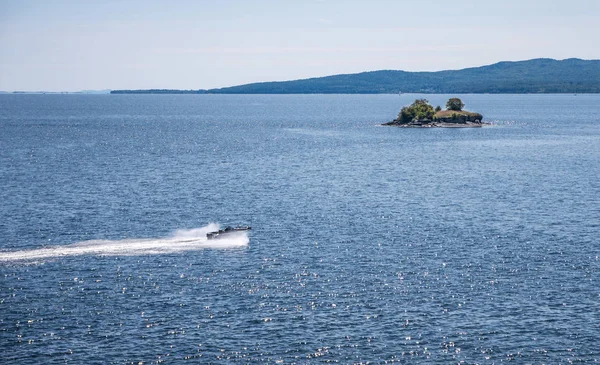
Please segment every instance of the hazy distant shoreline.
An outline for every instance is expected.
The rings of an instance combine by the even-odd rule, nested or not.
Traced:
[[[71,91],[11,91],[0,91],[0,94],[7,94],[18,95],[23,94],[27,95],[34,94],[79,94],[100,95],[104,95],[109,94],[113,91],[109,89],[105,90],[93,90]]]

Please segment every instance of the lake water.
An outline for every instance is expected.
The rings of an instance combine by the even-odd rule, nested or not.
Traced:
[[[421,95],[0,95],[0,362],[26,364],[53,363],[153,364],[196,359],[194,363],[460,363],[548,364],[600,361],[600,95],[460,95],[467,109],[480,112],[494,126],[469,129],[406,129],[380,126]],[[204,235],[218,225],[252,225],[250,234],[209,242]],[[451,95],[425,95],[435,105],[443,105]]]

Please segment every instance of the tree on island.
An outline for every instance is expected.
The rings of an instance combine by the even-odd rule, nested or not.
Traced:
[[[450,98],[446,104],[447,111],[448,110],[457,111],[461,111],[465,105],[459,98]]]
[[[402,107],[397,119],[401,123],[409,123],[415,120],[432,120],[435,113],[434,108],[429,104],[428,100],[424,99],[418,99],[409,106]]]

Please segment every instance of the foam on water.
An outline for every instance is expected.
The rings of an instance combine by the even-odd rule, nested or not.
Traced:
[[[163,238],[108,240],[98,240],[84,241],[67,245],[60,245],[36,249],[5,252],[0,252],[0,262],[25,261],[34,261],[69,256],[89,255],[108,256],[127,256],[172,253],[205,249],[226,249],[244,247],[248,246],[250,240],[246,231],[231,234],[226,237],[213,240],[207,240],[206,233],[220,229],[218,224],[212,223],[204,227],[175,231],[171,236]]]

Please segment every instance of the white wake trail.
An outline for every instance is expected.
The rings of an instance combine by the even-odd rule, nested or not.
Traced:
[[[226,249],[248,247],[249,239],[247,232],[237,232],[221,239],[210,240],[206,239],[206,233],[220,229],[218,224],[212,223],[204,227],[185,230],[178,230],[169,237],[163,238],[108,240],[99,240],[85,241],[67,245],[60,245],[28,250],[10,251],[0,251],[0,262],[25,261],[35,261],[62,257],[87,255],[108,256],[128,256],[173,253],[206,249]]]

